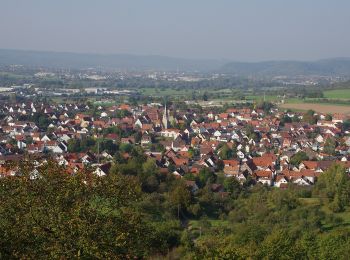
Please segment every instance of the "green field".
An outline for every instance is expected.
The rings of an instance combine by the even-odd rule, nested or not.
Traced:
[[[183,97],[187,99],[191,99],[193,93],[194,94],[198,97],[200,97],[206,93],[207,93],[209,100],[213,100],[213,95],[217,97],[219,96],[220,99],[232,99],[237,94],[237,90],[225,89],[217,89],[219,90],[214,89],[214,90],[209,88],[201,89],[193,90],[195,89],[183,88],[163,88],[145,87],[147,88],[142,88],[138,89],[139,93],[145,96],[162,97],[168,96],[175,97]]]
[[[276,95],[265,95],[265,98],[264,95],[247,95],[244,97],[248,100],[261,101],[265,99],[265,101],[275,102],[281,99],[281,98]]]
[[[234,90],[228,89],[213,90],[211,89],[203,89],[197,90],[182,88],[153,88],[143,88],[139,89],[140,94],[148,96],[164,97],[168,96],[186,98],[191,98],[193,91],[197,97],[201,96],[205,93],[207,93],[209,100],[220,100],[224,101],[237,100],[237,96],[238,92]],[[325,104],[340,105],[344,105],[348,106],[350,103],[350,89],[338,89],[336,90],[328,90],[324,91],[324,98],[306,98],[302,99],[298,98],[290,98],[285,100],[286,103],[306,103]],[[241,93],[245,98],[247,100],[256,101],[260,101],[264,100],[270,102],[279,102],[282,98],[276,95],[264,95],[262,94],[258,95],[249,91],[245,93]]]
[[[185,96],[190,95],[192,94],[192,90],[183,88],[182,89],[168,88],[142,88],[138,90],[142,95],[149,96],[158,96],[162,97],[169,96]]]
[[[171,87],[167,88],[155,87],[146,87],[138,89],[139,94],[146,96],[157,97],[161,98],[168,97],[174,98],[180,100],[191,100],[194,95],[197,100],[202,100],[204,93],[206,93],[209,101],[220,104],[229,103],[238,103],[239,101],[246,100],[251,102],[264,101],[278,103],[282,98],[277,95],[269,95],[257,94],[249,90],[245,91],[232,89],[213,89],[207,88],[195,90],[188,88]],[[350,106],[350,89],[338,89],[334,90],[328,90],[324,91],[324,98],[285,98],[285,104],[296,104],[297,108],[302,110],[299,104],[315,104],[330,105],[342,107],[346,107]],[[53,100],[57,102],[64,100],[69,100],[69,97],[54,97]],[[98,101],[98,98],[89,98],[90,102]]]
[[[334,99],[350,99],[350,89],[337,89],[335,90],[327,90],[323,92],[325,98]]]

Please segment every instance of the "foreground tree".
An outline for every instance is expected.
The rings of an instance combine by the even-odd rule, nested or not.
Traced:
[[[350,181],[349,177],[346,173],[345,168],[341,165],[337,164],[333,164],[329,169],[320,176],[317,183],[315,188],[314,193],[322,198],[327,198],[329,201],[329,207],[333,212],[337,212],[344,211],[345,207],[349,205],[350,199]]]
[[[32,169],[31,165],[21,165],[21,176],[0,179],[0,258],[27,258],[31,259],[50,258],[107,258],[120,259],[145,257],[151,253],[154,245],[152,239],[157,237],[150,225],[142,220],[141,215],[134,209],[134,203],[140,199],[141,189],[135,177],[113,174],[103,178],[98,178],[87,172],[70,175],[66,173],[64,169],[54,163],[49,162],[38,169],[38,177],[33,179]]]

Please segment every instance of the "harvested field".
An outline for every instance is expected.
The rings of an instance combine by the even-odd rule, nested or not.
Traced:
[[[287,109],[306,110],[310,110],[310,109],[320,113],[330,114],[339,113],[350,115],[350,106],[340,105],[317,104],[307,103],[287,103],[285,104],[280,104],[279,107]]]

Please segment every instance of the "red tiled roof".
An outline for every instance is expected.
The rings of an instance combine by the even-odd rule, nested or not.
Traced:
[[[274,165],[273,164],[276,160],[276,156],[273,154],[264,154],[263,156],[259,157],[255,157],[252,159],[254,164],[254,165],[262,167],[266,167]]]
[[[239,161],[237,160],[223,160],[224,165],[227,166],[225,165],[230,166],[235,166],[239,165]]]

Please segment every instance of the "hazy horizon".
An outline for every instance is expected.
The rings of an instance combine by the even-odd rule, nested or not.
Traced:
[[[342,0],[331,1],[321,0],[316,2],[297,0],[280,1],[276,0],[226,1],[195,0],[191,1],[180,0],[173,2],[159,0],[139,1],[117,1],[107,0],[101,1],[83,0],[51,2],[42,0],[2,0],[0,12],[1,49],[100,54],[153,55],[192,59],[208,59],[249,62],[280,60],[289,60],[312,61],[336,57],[350,57],[350,36],[348,32],[350,1]]]
[[[276,62],[289,62],[287,61],[294,62],[315,62],[323,60],[342,59],[346,59],[346,60],[350,59],[350,55],[348,56],[328,57],[324,57],[313,59],[275,59],[253,60],[237,60],[221,58],[211,58],[201,57],[197,58],[187,57],[183,57],[167,55],[153,54],[145,54],[123,53],[106,53],[90,52],[68,51],[51,50],[29,49],[24,49],[26,48],[20,49],[0,48],[0,50],[10,51],[29,52],[48,53],[67,54],[92,55],[103,55],[107,56],[120,55],[140,57],[144,56],[145,57],[157,57],[157,56],[165,58],[178,59],[184,60],[186,59],[196,61],[220,61],[224,62],[253,63]]]

